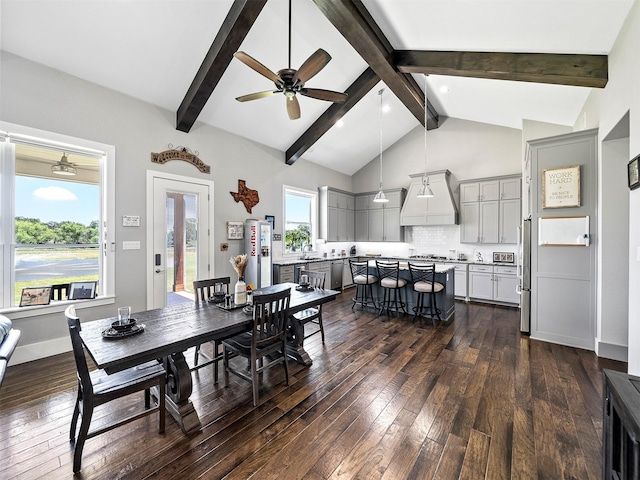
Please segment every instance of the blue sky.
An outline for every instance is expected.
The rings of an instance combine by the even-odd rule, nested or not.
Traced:
[[[92,220],[98,220],[99,210],[99,186],[72,182],[33,177],[15,176],[15,183],[16,194],[15,215],[30,218],[36,218],[45,223],[52,221],[60,222],[66,220],[75,221],[87,226]]]

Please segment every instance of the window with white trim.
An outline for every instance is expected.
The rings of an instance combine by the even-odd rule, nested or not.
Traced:
[[[23,289],[47,287],[60,285],[97,283],[96,294],[102,296],[113,293],[113,261],[107,258],[107,209],[112,202],[113,193],[109,193],[106,188],[109,171],[113,176],[113,157],[113,147],[81,139],[72,138],[12,125],[7,132],[0,132],[0,239],[1,249],[0,262],[3,278],[0,287],[0,309],[7,309],[31,303],[22,299]],[[66,300],[57,295],[54,300]],[[39,300],[35,304],[47,303]]]
[[[312,251],[317,235],[317,193],[312,191],[292,187],[284,186],[284,243],[284,254],[306,251]]]

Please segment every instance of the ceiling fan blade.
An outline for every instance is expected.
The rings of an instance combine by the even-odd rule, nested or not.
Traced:
[[[287,112],[290,120],[300,119],[300,106],[298,101],[296,97],[292,96],[293,97],[286,97]]]
[[[303,88],[299,90],[300,94],[311,98],[333,102],[338,103],[344,103],[348,96],[346,93],[342,93],[328,90],[320,89],[307,88]]]
[[[257,72],[279,85],[283,83],[281,78],[275,73],[258,61],[244,52],[239,51],[234,54],[235,59],[236,58]]]
[[[242,102],[254,100],[268,97],[280,92],[278,90],[272,91],[274,90],[270,90],[266,91],[258,92],[241,96],[236,98],[237,101]]]
[[[297,71],[293,78],[293,83],[296,84],[297,82],[304,83],[317,74],[331,60],[331,56],[323,49],[319,49],[307,59]]]

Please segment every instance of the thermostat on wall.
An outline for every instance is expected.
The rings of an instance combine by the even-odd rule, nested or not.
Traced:
[[[139,227],[140,225],[140,216],[132,216],[124,215],[123,218],[123,226],[126,227]]]

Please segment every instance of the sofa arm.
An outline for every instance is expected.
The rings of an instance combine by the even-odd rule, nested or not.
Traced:
[[[0,359],[9,360],[15,349],[18,343],[21,333],[20,331],[15,329],[11,329],[4,338],[4,339],[0,345]]]

